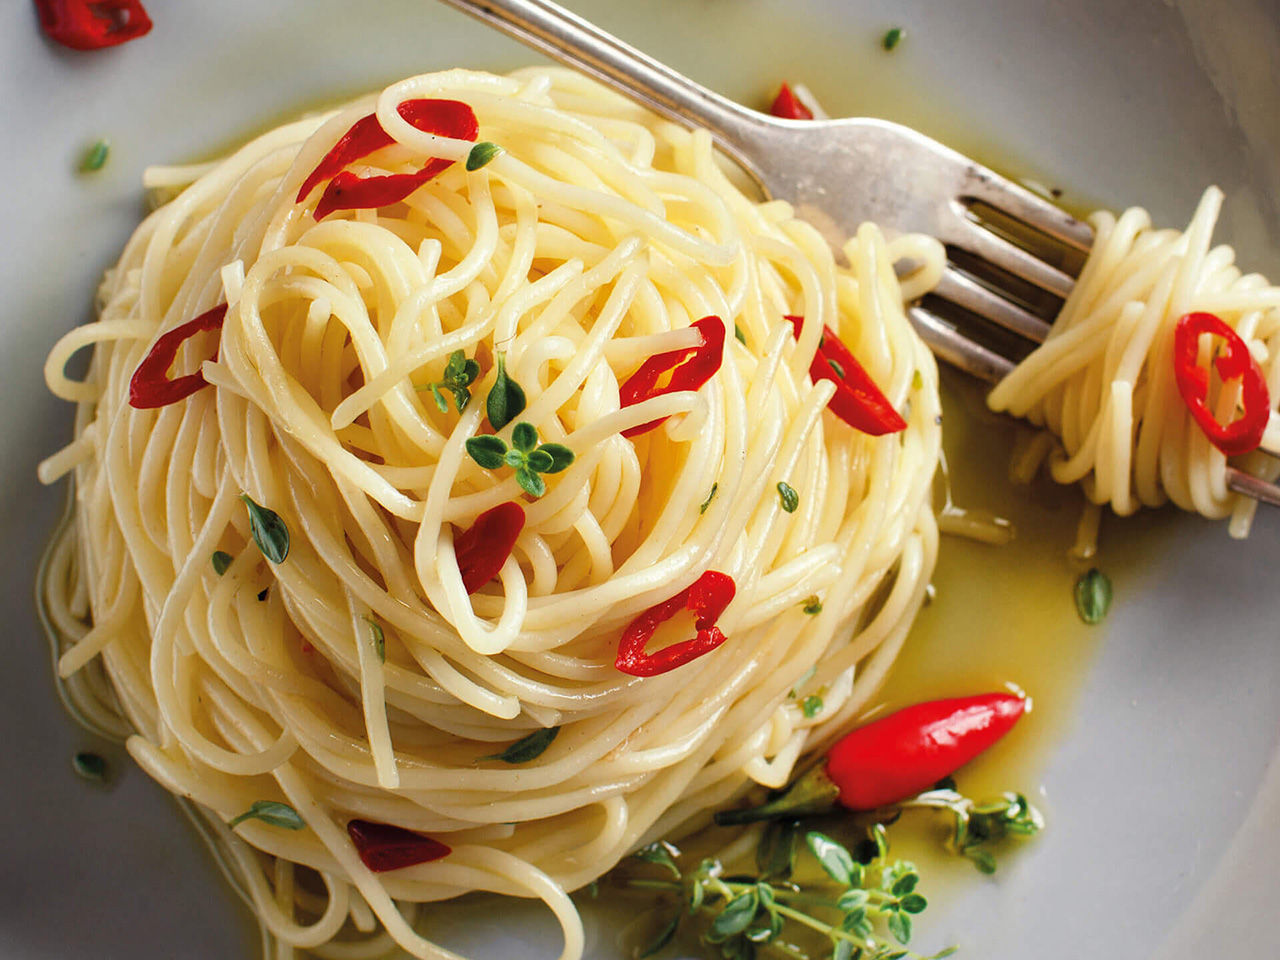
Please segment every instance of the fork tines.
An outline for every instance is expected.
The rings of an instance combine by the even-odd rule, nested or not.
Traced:
[[[943,360],[985,380],[995,382],[1047,335],[1052,321],[1072,287],[1092,242],[1092,229],[1057,206],[980,165],[970,162],[961,176],[951,215],[943,220],[940,239],[947,248],[948,263],[939,283],[921,305],[911,309],[911,318],[923,338]]]

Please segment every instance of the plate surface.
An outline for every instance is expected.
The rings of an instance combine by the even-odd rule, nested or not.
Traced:
[[[69,437],[70,409],[46,393],[40,372],[47,350],[64,330],[89,318],[94,288],[142,214],[140,175],[145,164],[203,158],[293,113],[418,72],[463,65],[501,71],[533,61],[534,55],[431,0],[293,0],[168,4],[152,0],[153,34],[120,48],[86,56],[56,48],[40,37],[29,1],[0,7],[0,96],[6,145],[0,156],[7,231],[1,263],[0,356],[5,357],[0,428],[0,540],[5,545],[0,593],[8,640],[0,687],[0,784],[0,956],[13,960],[258,956],[258,932],[175,806],[116,750],[74,726],[58,704],[32,598],[35,565],[62,503],[62,491],[38,487],[34,465]],[[1270,920],[1280,903],[1280,767],[1274,759],[1280,723],[1280,639],[1271,577],[1280,564],[1280,514],[1264,512],[1246,544],[1230,542],[1222,526],[1163,512],[1104,526],[1104,557],[1118,597],[1098,653],[1054,652],[1081,679],[1065,729],[1043,747],[1036,784],[1052,813],[1051,829],[993,881],[975,879],[938,897],[918,926],[921,949],[957,942],[972,960],[1118,957],[1189,960],[1228,937],[1234,956],[1273,956]],[[687,73],[746,103],[761,103],[780,78],[806,81],[834,114],[867,113],[913,125],[996,167],[1064,189],[1071,204],[1148,205],[1158,222],[1182,225],[1204,185],[1216,181],[1229,195],[1219,239],[1235,243],[1245,266],[1280,274],[1280,119],[1279,6],[1273,1],[952,0],[659,0],[642,4],[576,0],[573,8]],[[511,911],[512,922],[494,928],[491,904],[439,911],[451,942],[477,956],[555,956],[556,938],[532,912]],[[1000,586],[1009,563],[982,549],[946,544],[985,604],[982,621],[959,629],[969,643],[986,633],[1024,630],[1027,645],[1042,640]],[[966,440],[948,440],[959,484],[977,506],[1009,507],[1003,485],[981,482],[965,468]],[[116,772],[109,787],[93,789],[72,774],[69,758],[80,748],[104,751]],[[92,177],[76,176],[78,157],[100,136],[113,142],[108,167]],[[611,920],[589,923],[594,957],[616,956]],[[907,38],[891,56],[877,47],[885,28],[905,26]],[[1044,563],[1062,563],[1060,542],[1043,553]]]

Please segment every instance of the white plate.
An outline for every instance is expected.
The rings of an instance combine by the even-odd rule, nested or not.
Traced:
[[[0,463],[3,616],[9,640],[0,681],[0,784],[0,956],[21,960],[64,958],[255,957],[258,932],[168,798],[120,757],[71,724],[57,702],[31,596],[35,565],[62,498],[34,482],[35,463],[69,436],[70,410],[45,393],[42,359],[60,332],[88,318],[93,289],[142,213],[139,174],[145,163],[201,158],[290,113],[417,72],[460,64],[500,70],[531,61],[521,48],[429,0],[152,3],[153,34],[118,49],[80,56],[41,39],[29,1],[0,7],[0,102],[4,103],[0,179],[6,196],[0,346],[4,362]],[[1040,777],[1052,813],[1051,829],[993,881],[975,880],[936,900],[918,926],[921,948],[957,942],[972,959],[1124,957],[1188,960],[1226,942],[1234,956],[1274,956],[1270,921],[1279,902],[1280,778],[1274,759],[1280,719],[1280,650],[1271,580],[1280,558],[1280,514],[1264,513],[1247,544],[1231,543],[1222,527],[1165,512],[1105,527],[1104,558],[1118,591],[1101,650],[1088,664],[1064,733],[1043,745]],[[781,77],[807,81],[834,113],[874,113],[912,124],[998,167],[1064,188],[1075,203],[1147,204],[1164,223],[1182,225],[1205,183],[1220,183],[1230,197],[1220,236],[1236,244],[1246,265],[1278,272],[1280,101],[1280,12],[1273,1],[952,0],[791,0],[668,0],[628,4],[578,0],[573,7],[680,69],[746,102],[759,102]],[[554,933],[516,910],[503,928],[491,926],[492,907],[471,905],[445,924],[479,957],[555,955]],[[977,591],[987,591],[986,621],[963,628],[965,636],[1022,629],[1025,603],[999,589],[1008,562],[996,552],[946,544]],[[109,752],[117,772],[111,787],[92,790],[70,772],[70,756],[85,747]],[[91,178],[73,173],[80,151],[102,135],[113,141],[108,168]],[[598,957],[614,956],[612,929],[602,921],[590,927]],[[907,38],[891,57],[876,46],[882,32],[905,25]],[[971,498],[1001,501],[1008,491],[968,479]],[[1056,547],[1042,562],[1063,563]],[[1063,648],[1064,665],[1081,655]]]

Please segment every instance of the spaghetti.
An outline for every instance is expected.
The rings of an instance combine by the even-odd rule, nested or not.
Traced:
[[[1052,477],[1060,483],[1080,482],[1089,500],[1124,515],[1171,500],[1180,507],[1213,518],[1228,517],[1231,536],[1247,536],[1257,502],[1227,489],[1227,458],[1200,429],[1179,395],[1172,355],[1175,325],[1186,314],[1204,310],[1220,316],[1246,343],[1263,370],[1273,405],[1280,400],[1280,291],[1258,274],[1241,274],[1230,246],[1211,247],[1211,236],[1224,198],[1218,188],[1207,189],[1186,231],[1153,229],[1146,211],[1134,207],[1118,217],[1103,211],[1092,216],[1097,238],[1082,273],[1045,342],[993,389],[988,401],[992,409],[1027,418],[1057,438],[1057,442],[1031,442],[1014,473],[1025,478],[1046,455]],[[1251,473],[1273,480],[1280,470],[1273,459],[1255,452],[1233,462]],[[1217,387],[1209,402],[1224,422],[1232,420],[1239,391]],[[1088,554],[1088,543],[1097,535],[1097,511],[1086,514],[1078,550]]]
[[[44,481],[75,471],[76,514],[51,553],[43,585],[49,618],[64,640],[60,673],[83,676],[81,710],[110,724],[116,701],[133,730],[128,750],[160,784],[212,811],[263,922],[283,945],[337,958],[402,948],[417,958],[451,956],[413,927],[421,905],[477,890],[544,899],[565,930],[564,959],[582,954],[582,927],[569,896],[644,842],[698,826],[749,782],[781,787],[800,756],[829,742],[858,714],[889,668],[924,597],[938,541],[929,495],[940,448],[936,365],[909,328],[892,263],[906,256],[940,267],[941,247],[924,237],[887,240],[867,224],[835,260],[824,239],[781,202],[756,203],[719,167],[709,136],[666,123],[576,74],[540,68],[502,77],[458,70],[412,78],[337,111],[273,129],[212,166],[150,172],[149,182],[177,194],[141,224],[102,286],[99,320],[66,334],[47,360],[49,389],[78,406],[74,441],[40,467]],[[446,164],[393,203],[313,217],[320,190],[297,202],[304,181],[371,112],[388,141],[346,166],[354,178],[419,176],[427,160],[465,161],[473,143],[415,127],[398,108],[420,98],[449,98],[473,109],[488,162]],[[715,621],[725,640],[671,672],[634,677],[614,667],[624,626],[707,577],[714,570],[737,587]],[[837,385],[809,377],[824,327],[838,335],[906,423],[883,437],[856,431],[826,409]],[[210,386],[154,410],[128,405],[130,381],[161,337],[225,302],[220,331],[196,332],[178,348],[172,377],[200,375]],[[694,322],[714,315],[727,331],[720,365],[701,387],[652,391],[626,406],[620,390],[651,356],[689,353],[706,342]],[[373,873],[353,844],[352,821],[428,834],[451,851],[429,862]],[[489,582],[463,584],[462,533],[513,502],[524,514],[501,525],[514,548]],[[565,460],[536,456],[535,442],[569,449],[572,463],[535,475],[545,492],[533,497],[515,469],[482,467],[466,441],[492,433],[526,470]],[[289,547],[268,559],[255,543],[248,500],[280,519]],[[500,430],[485,400],[503,375],[520,386],[528,404]],[[301,830],[242,814],[261,803],[285,804],[301,818]],[[674,612],[649,651],[692,633],[693,614]],[[72,381],[63,369],[79,348],[93,347],[87,379]],[[822,709],[809,717],[795,692],[822,695]]]

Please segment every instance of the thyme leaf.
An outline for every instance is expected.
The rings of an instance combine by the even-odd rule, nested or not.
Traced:
[[[72,762],[73,768],[77,775],[87,780],[98,782],[105,782],[108,767],[106,760],[99,754],[87,751],[81,751],[73,755]]]
[[[705,500],[699,505],[699,513],[704,514],[717,494],[718,488],[718,482],[713,482],[709,492]]]
[[[1104,619],[1110,607],[1113,595],[1111,582],[1108,577],[1096,568],[1090,568],[1075,581],[1074,596],[1078,614],[1084,623],[1094,625]]]
[[[478,758],[482,760],[498,760],[510,764],[526,763],[540,756],[556,738],[560,730],[558,726],[538,730],[515,742],[501,752]]]
[[[287,557],[290,545],[290,535],[287,527],[281,518],[273,511],[256,503],[246,492],[239,497],[245,504],[248,512],[252,537],[258,548],[269,561],[276,564],[282,563]]]
[[[526,396],[519,384],[506,373],[504,354],[499,353],[496,360],[497,370],[497,377],[486,398],[486,414],[494,430],[500,430],[522,413],[526,407]]]
[[[799,493],[785,481],[780,481],[776,487],[781,503],[782,509],[788,513],[794,513],[798,507],[799,503]]]
[[[492,142],[482,141],[475,144],[471,149],[465,163],[465,167],[468,172],[472,172],[485,166],[499,155],[504,152],[504,148]]]
[[[98,140],[87,149],[82,157],[79,167],[80,173],[88,173],[100,171],[105,165],[109,156],[110,148],[110,141],[104,138]]]
[[[256,819],[273,826],[294,830],[303,830],[306,824],[296,810],[289,805],[278,801],[256,801],[247,810],[228,821],[227,825],[232,828],[249,819]]]

